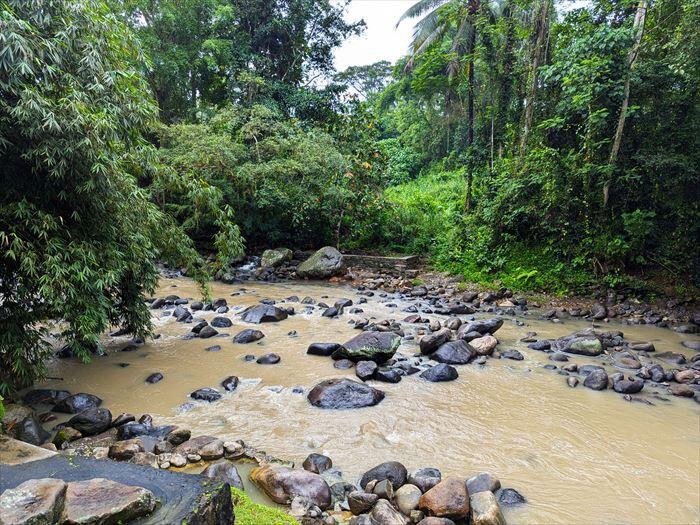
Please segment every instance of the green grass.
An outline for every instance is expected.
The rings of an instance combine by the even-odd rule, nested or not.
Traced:
[[[231,488],[232,500],[234,505],[235,519],[236,525],[299,525],[298,521],[281,510],[253,502],[244,492],[235,488]]]

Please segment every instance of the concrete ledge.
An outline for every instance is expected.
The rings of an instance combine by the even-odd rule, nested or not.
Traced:
[[[371,255],[343,254],[344,264],[349,267],[353,266],[379,270],[387,270],[396,269],[400,270],[413,269],[418,266],[420,259],[418,255],[413,255],[397,257],[375,256]]]

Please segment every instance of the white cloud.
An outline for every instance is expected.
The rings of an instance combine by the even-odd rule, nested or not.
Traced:
[[[370,64],[382,60],[393,62],[407,53],[413,30],[414,20],[404,20],[398,28],[395,27],[397,22],[406,9],[413,4],[416,0],[353,0],[349,6],[346,15],[346,20],[350,21],[365,20],[367,27],[362,36],[349,38],[340,48],[335,51],[335,66],[339,72],[350,66]]]

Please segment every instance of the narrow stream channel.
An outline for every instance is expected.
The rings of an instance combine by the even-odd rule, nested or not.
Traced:
[[[324,411],[310,406],[304,394],[319,381],[355,373],[334,369],[332,359],[305,354],[311,342],[344,342],[359,332],[346,322],[353,317],[347,313],[336,319],[321,318],[319,308],[308,314],[298,314],[283,321],[255,326],[267,336],[256,344],[234,344],[230,337],[182,340],[192,326],[175,322],[168,311],[154,310],[156,331],[163,336],[131,352],[119,352],[127,338],[110,339],[109,354],[84,365],[74,360],[58,360],[51,364],[50,374],[64,379],[48,381],[41,386],[97,394],[112,412],[151,413],[158,424],[174,424],[190,428],[194,435],[208,434],[227,439],[241,439],[273,455],[300,463],[311,452],[323,452],[351,479],[384,460],[401,460],[410,470],[433,465],[447,475],[470,476],[486,470],[500,478],[504,487],[514,487],[528,499],[527,505],[503,510],[508,523],[566,523],[685,524],[700,523],[700,406],[691,399],[674,398],[663,389],[646,387],[640,396],[649,398],[655,405],[627,401],[613,391],[599,392],[582,387],[568,388],[564,376],[542,367],[551,363],[545,355],[518,341],[533,330],[539,338],[554,338],[590,326],[590,322],[565,320],[557,324],[528,315],[521,328],[510,317],[496,334],[501,349],[516,348],[526,357],[524,361],[488,359],[486,366],[471,364],[458,367],[460,377],[451,383],[428,383],[414,374],[397,384],[371,383],[388,394],[379,406],[351,411]],[[234,327],[218,330],[233,335],[248,326],[235,313],[264,298],[280,300],[291,295],[306,296],[331,304],[343,296],[357,301],[358,293],[347,287],[303,283],[226,285],[214,282],[211,296],[227,298]],[[657,351],[692,352],[679,344],[685,339],[698,338],[652,327],[609,324],[602,329],[621,329],[627,340],[653,342]],[[218,388],[222,378],[237,374],[243,381],[236,391],[211,404],[197,402],[193,408],[181,410],[191,391],[206,386]],[[362,317],[404,319],[401,300],[391,309],[376,296],[362,306]],[[201,296],[190,279],[163,279],[159,295],[176,294],[186,299]],[[278,365],[261,365],[242,359],[247,354],[259,355],[274,351],[282,357]],[[152,372],[162,372],[166,379],[154,385],[143,382]],[[408,341],[398,351],[410,356],[418,350],[415,342]],[[569,360],[579,364],[593,363],[596,359],[574,356]],[[198,312],[197,316],[210,320],[214,312]],[[205,351],[211,345],[221,345],[221,351]],[[405,325],[408,334],[420,325]],[[304,395],[292,390],[302,386]]]

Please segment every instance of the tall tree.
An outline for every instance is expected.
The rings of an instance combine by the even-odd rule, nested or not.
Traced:
[[[0,392],[26,386],[43,373],[43,362],[49,352],[42,323],[48,319],[61,319],[60,331],[74,355],[86,359],[99,348],[99,335],[112,325],[121,325],[135,335],[144,336],[150,331],[150,315],[143,296],[152,293],[159,277],[155,262],[161,257],[180,264],[193,262],[198,258],[185,235],[150,201],[148,193],[138,187],[131,171],[148,164],[153,152],[143,139],[142,132],[153,120],[157,112],[137,65],[141,55],[131,33],[100,0],[8,0],[0,4],[0,181],[0,297]]]

